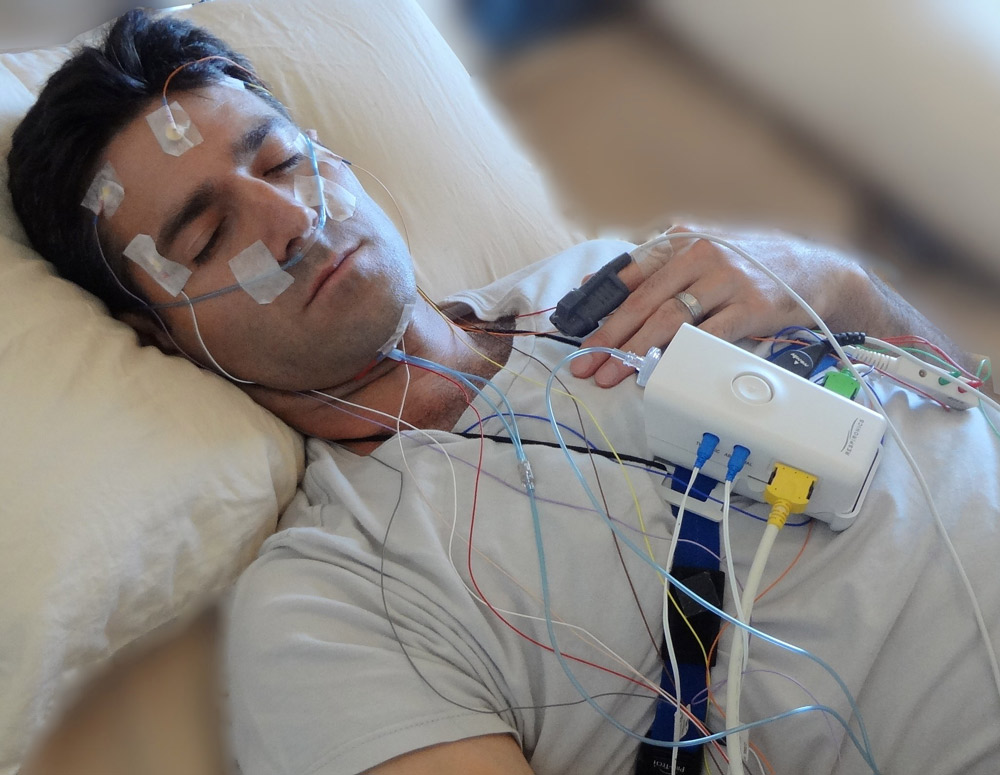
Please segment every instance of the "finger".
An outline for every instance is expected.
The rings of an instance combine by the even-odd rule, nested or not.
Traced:
[[[752,336],[765,336],[772,332],[753,316],[749,315],[745,307],[734,304],[718,310],[711,318],[705,320],[699,327],[703,331],[726,341],[733,342]]]
[[[620,347],[630,340],[643,325],[653,316],[661,313],[660,309],[665,299],[670,300],[673,295],[691,284],[694,268],[678,265],[678,271],[673,273],[661,272],[637,288],[612,315],[605,319],[602,325],[582,342],[582,347]],[[607,361],[608,356],[604,354],[592,354],[575,359],[571,364],[571,373],[578,378],[585,378],[590,376]],[[670,301],[671,308],[675,307],[677,301]]]
[[[703,316],[710,314],[717,308],[731,301],[737,290],[733,280],[714,272],[691,281],[694,275],[704,265],[693,260],[677,262],[677,273],[670,277],[654,277],[639,289],[582,345],[614,347],[644,355],[651,346],[664,347],[683,322],[695,323],[688,308],[675,297],[683,290],[694,296],[702,306]],[[616,361],[608,361],[609,356],[596,354],[576,359],[571,366],[571,373],[582,379],[600,373],[603,380],[609,384],[617,384],[630,372]]]
[[[684,323],[698,325],[702,320],[694,320],[687,306],[674,296],[661,305],[629,339],[621,345],[620,349],[644,355],[653,347],[665,348]],[[697,299],[705,311],[702,319],[709,319],[716,310],[727,305],[731,300],[728,287],[709,281],[699,281],[686,290]],[[593,369],[594,382],[601,387],[608,387],[618,384],[635,371],[615,359],[605,359]]]
[[[683,236],[688,229],[676,225],[659,237],[665,239],[653,247],[644,250],[642,245],[632,251],[633,261],[618,273],[619,277],[632,292],[643,283],[673,259],[682,255],[694,246],[698,239]]]

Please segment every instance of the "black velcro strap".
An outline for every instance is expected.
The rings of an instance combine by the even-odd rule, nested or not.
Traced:
[[[677,662],[703,664],[705,656],[718,634],[721,622],[719,617],[677,588],[671,588],[671,595],[678,605],[671,604],[668,612],[670,631]],[[721,571],[695,567],[675,566],[670,574],[686,587],[709,603],[721,609],[726,574]],[[711,667],[716,664],[717,650],[711,654]],[[665,652],[663,658],[668,659]]]

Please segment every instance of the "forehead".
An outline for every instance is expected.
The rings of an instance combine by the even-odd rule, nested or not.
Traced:
[[[251,91],[224,85],[214,85],[199,89],[168,94],[168,102],[180,104],[202,137],[203,141],[176,157],[164,152],[146,117],[162,107],[162,99],[154,99],[111,139],[103,159],[111,163],[125,190],[124,200],[108,226],[117,237],[129,239],[137,233],[152,233],[176,206],[178,201],[200,185],[224,174],[234,166],[234,152],[241,139],[251,130],[268,124],[272,132],[289,135],[298,131],[291,121]]]

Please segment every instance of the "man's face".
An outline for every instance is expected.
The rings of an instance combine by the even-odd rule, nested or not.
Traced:
[[[151,235],[159,254],[193,271],[183,290],[191,299],[237,282],[228,261],[260,240],[280,264],[293,256],[317,221],[317,211],[295,198],[292,162],[301,160],[298,128],[249,91],[218,85],[167,96],[180,103],[204,139],[178,157],[163,152],[145,117],[161,105],[157,100],[113,138],[105,154],[126,191],[118,211],[104,222],[119,249],[139,234]],[[267,386],[288,389],[326,388],[341,384],[365,368],[396,328],[404,305],[416,295],[409,253],[392,223],[364,191],[348,166],[316,143],[320,172],[358,197],[355,214],[340,223],[330,218],[307,256],[288,271],[295,281],[269,304],[260,304],[241,288],[216,297],[159,312],[167,320],[174,340],[185,352],[209,366],[205,350],[231,375]],[[124,268],[153,304],[177,301],[140,266],[125,259]],[[204,345],[197,339],[192,310]]]

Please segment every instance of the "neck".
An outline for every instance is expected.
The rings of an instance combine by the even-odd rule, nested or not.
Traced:
[[[451,430],[471,400],[469,389],[458,385],[438,373],[386,358],[365,375],[347,384],[314,393],[318,401],[296,396],[279,408],[269,407],[285,421],[307,434],[344,443],[360,454],[366,454],[379,445],[377,441],[351,441],[396,432],[398,417],[401,430],[413,426],[425,429]],[[487,378],[494,376],[507,361],[511,350],[511,338],[474,330],[464,330],[444,318],[430,305],[420,300],[398,349],[410,356],[415,356],[449,368]],[[345,401],[362,408],[348,406]]]

